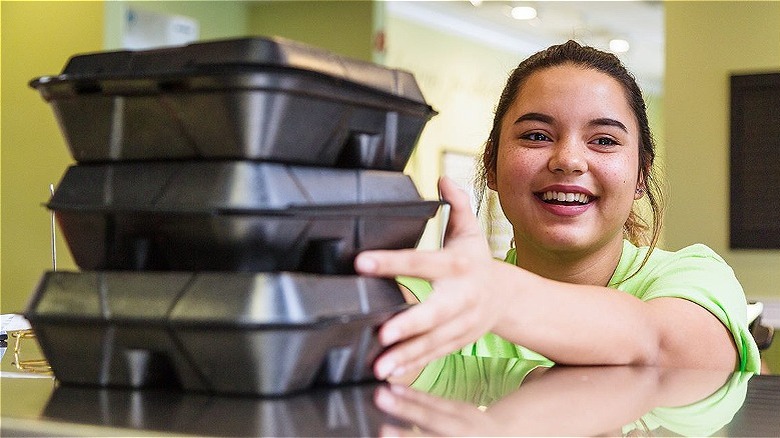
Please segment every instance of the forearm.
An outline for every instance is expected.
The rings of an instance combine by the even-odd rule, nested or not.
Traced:
[[[647,304],[628,294],[605,287],[577,285],[550,280],[500,262],[495,266],[499,272],[496,284],[504,293],[507,301],[493,331],[498,335],[512,342],[526,347],[546,356],[557,363],[582,365],[595,364],[631,364],[654,365],[658,362],[659,336],[647,309]]]
[[[645,302],[627,293],[606,287],[579,285],[553,281],[506,264],[498,268],[501,287],[507,301],[492,331],[510,341],[534,350],[558,363],[578,365],[597,364],[621,364],[728,369],[733,370],[738,358],[731,334],[719,320],[702,307],[686,300],[675,298],[660,298]]]

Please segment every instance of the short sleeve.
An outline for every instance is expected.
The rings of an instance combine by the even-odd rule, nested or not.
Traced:
[[[672,297],[685,299],[700,305],[717,317],[729,330],[732,334],[740,355],[740,371],[760,372],[760,358],[755,342],[747,327],[747,304],[743,289],[730,266],[718,255],[705,245],[696,244],[673,253],[662,262],[654,265],[646,280],[646,284],[639,288],[632,288],[635,295],[644,301],[662,297]]]

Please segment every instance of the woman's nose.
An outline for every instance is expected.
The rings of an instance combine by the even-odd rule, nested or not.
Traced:
[[[585,147],[570,139],[564,139],[556,144],[551,151],[553,151],[548,164],[549,170],[555,173],[571,174],[574,173],[584,173],[588,171],[588,166],[585,151]]]

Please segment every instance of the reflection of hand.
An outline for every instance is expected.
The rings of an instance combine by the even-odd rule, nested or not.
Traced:
[[[622,427],[633,422],[657,407],[687,406],[706,398],[727,382],[729,372],[641,367],[554,367],[539,375],[529,378],[515,391],[488,407],[484,412],[469,403],[444,399],[408,388],[397,386],[379,388],[375,395],[376,407],[395,417],[415,425],[415,429],[403,430],[388,425],[382,432],[401,436],[419,433],[423,435],[467,435],[474,436],[529,435],[588,436],[604,434],[620,434]],[[688,424],[689,430],[707,430],[708,424]],[[702,417],[687,415],[691,422],[702,422]],[[673,416],[673,421],[678,422],[679,418]]]
[[[355,264],[357,271],[363,274],[390,277],[401,275],[431,280],[434,292],[429,299],[401,313],[384,324],[379,333],[379,338],[384,346],[395,344],[375,362],[375,371],[378,378],[402,374],[412,369],[419,369],[429,362],[476,340],[494,327],[504,307],[499,291],[484,291],[501,280],[496,277],[513,266],[493,259],[486,240],[470,208],[468,195],[457,187],[451,180],[443,178],[439,185],[442,196],[451,206],[450,219],[447,226],[444,248],[440,251],[403,250],[399,251],[370,251],[359,254]]]
[[[399,385],[392,385],[378,388],[375,394],[375,403],[381,410],[416,426],[411,429],[405,429],[392,425],[383,425],[381,429],[381,436],[496,436],[501,434],[490,416],[485,412],[473,405],[463,402],[443,399]]]

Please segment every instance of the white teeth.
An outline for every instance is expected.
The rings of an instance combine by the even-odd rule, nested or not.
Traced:
[[[584,204],[590,202],[590,197],[583,193],[573,193],[559,192],[550,191],[542,193],[542,199],[546,201],[552,200],[556,200],[560,202],[576,202]]]

